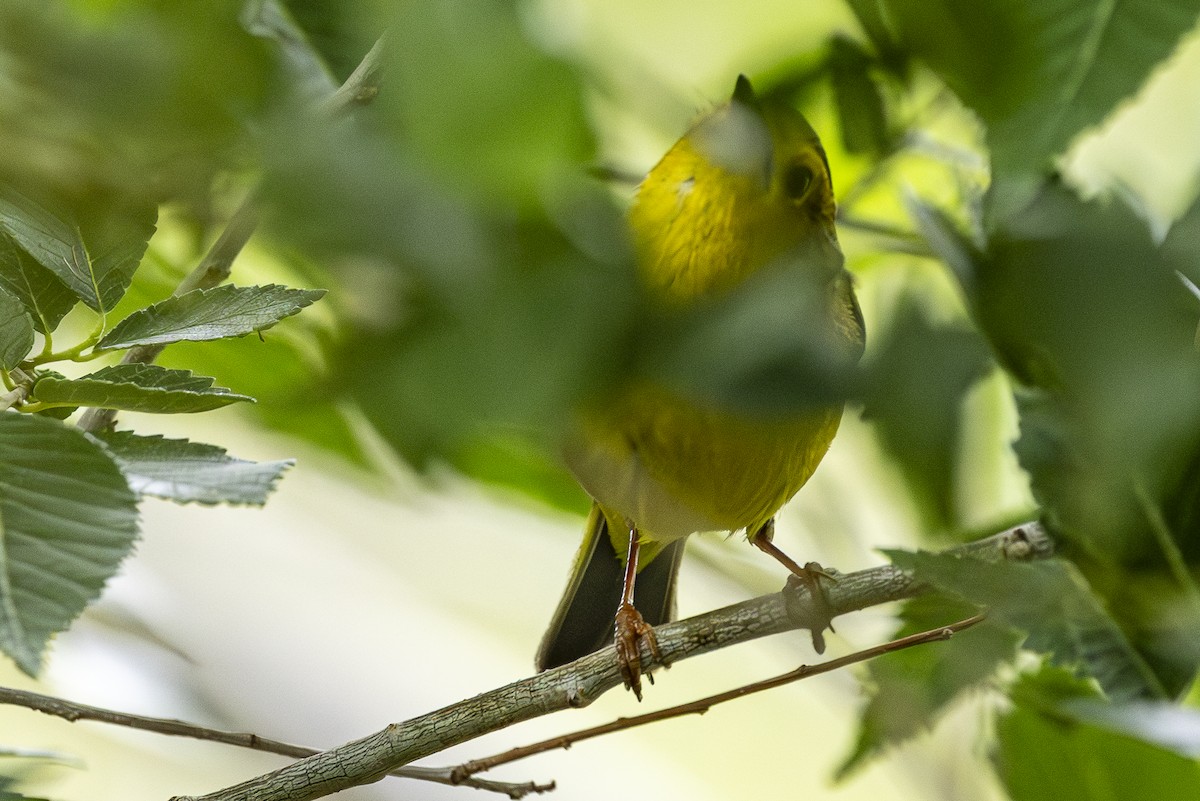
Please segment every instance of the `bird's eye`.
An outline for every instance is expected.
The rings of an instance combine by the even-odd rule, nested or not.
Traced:
[[[799,201],[804,197],[813,183],[814,177],[812,170],[803,164],[795,164],[788,167],[784,173],[782,180],[783,189],[787,197],[794,201]]]

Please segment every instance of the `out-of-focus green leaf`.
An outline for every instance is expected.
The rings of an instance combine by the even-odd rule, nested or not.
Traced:
[[[213,172],[244,158],[247,127],[264,109],[273,67],[266,42],[247,33],[239,23],[242,0],[216,0],[206,3],[161,3],[148,0],[101,4],[43,3],[36,0],[12,0],[0,6],[0,48],[5,54],[5,93],[0,99],[0,130],[4,131],[6,159],[1,172],[18,185],[45,188],[49,194],[71,196],[94,189],[148,200],[180,199],[196,207],[205,208]]]
[[[570,66],[540,50],[529,34],[541,22],[534,14],[522,15],[518,6],[504,0],[407,0],[397,3],[389,29],[388,91],[379,99],[399,125],[404,143],[416,150],[420,158],[460,187],[523,204],[540,203],[552,181],[590,157],[593,143],[584,111],[580,78]]]
[[[993,367],[987,347],[978,333],[964,325],[935,325],[911,293],[901,298],[891,329],[882,336],[883,341],[867,368],[870,383],[864,399],[864,416],[873,421],[884,447],[902,470],[932,529],[951,529],[960,523],[955,507],[956,472],[962,424],[962,402],[969,389]]]
[[[361,416],[351,404],[347,404],[313,351],[333,349],[319,329],[305,327],[302,316],[293,327],[305,329],[296,335],[266,334],[265,341],[250,337],[226,341],[217,347],[202,343],[181,342],[168,348],[159,360],[164,366],[190,369],[213,377],[222,385],[233,386],[259,401],[244,411],[271,428],[299,438],[354,463],[364,466],[369,464],[357,428]],[[272,366],[270,370],[263,370],[264,363]]]
[[[921,581],[955,594],[988,609],[988,617],[1026,633],[1026,648],[1049,654],[1055,664],[1080,668],[1096,680],[1110,697],[1119,700],[1168,697],[1162,683],[1075,569],[1063,561],[1050,561],[1034,564],[994,563],[972,558],[922,552],[886,551],[895,565],[911,572]]]
[[[966,253],[961,248],[946,256],[958,273],[978,321],[1001,362],[1020,380],[1045,392],[1037,436],[1025,416],[1019,454],[1032,476],[1034,489],[1071,534],[1115,555],[1138,551],[1145,543],[1126,534],[1144,525],[1144,514],[1132,500],[1133,481],[1143,482],[1154,498],[1175,482],[1179,471],[1200,445],[1200,356],[1193,346],[1198,313],[1194,302],[1149,236],[1144,224],[1118,202],[1084,202],[1059,185],[1048,185],[1029,206],[991,234],[985,252]],[[1052,483],[1058,490],[1042,492]],[[1055,464],[1057,472],[1041,468]]]
[[[1162,702],[1128,702],[1121,704],[1109,704],[1090,698],[1064,701],[1063,708],[1079,720],[1165,748],[1185,758],[1200,759],[1200,711]]]
[[[203,341],[242,336],[267,329],[321,298],[326,291],[291,289],[277,285],[246,287],[225,285],[211,289],[199,289],[166,300],[132,314],[122,321],[97,344],[96,350],[120,349],[149,344],[165,344],[182,341]]]
[[[841,265],[814,261],[822,257],[805,249],[764,268],[725,296],[697,303],[680,314],[647,304],[638,317],[639,352],[632,373],[697,401],[702,405],[765,417],[774,417],[839,405],[859,389],[858,361],[862,343],[851,341],[830,312],[830,277]]]
[[[42,377],[33,385],[32,400],[49,404],[65,404],[156,413],[187,413],[207,411],[238,402],[254,402],[253,398],[213,385],[214,380],[185,370],[172,370],[149,364],[124,364],[105,368],[75,380],[51,376]]]
[[[854,13],[867,36],[880,55],[889,58],[897,49],[894,33],[886,21],[884,8],[888,0],[848,0],[848,4]]]
[[[579,514],[586,514],[591,504],[591,500],[563,464],[529,442],[516,436],[505,436],[500,433],[490,437],[481,437],[466,444],[456,459],[458,469],[477,480],[496,486],[513,488],[551,507]]]
[[[1200,196],[1170,228],[1162,244],[1164,256],[1171,265],[1189,278],[1193,285],[1200,285]]]
[[[84,763],[79,758],[63,752],[35,749],[28,749],[3,746],[0,749],[0,759],[8,758],[24,760],[41,760],[74,767],[83,767]],[[0,776],[0,791],[6,790],[8,786],[6,782],[8,777]],[[0,801],[5,797],[0,793]]]
[[[1128,638],[1172,697],[1188,685],[1200,663],[1200,649],[1187,631],[1200,620],[1193,581],[1181,579],[1171,551],[1178,551],[1185,562],[1200,558],[1193,534],[1200,487],[1200,356],[1194,344],[1200,306],[1175,272],[1187,224],[1161,249],[1153,243],[1144,223],[1117,200],[1083,202],[1060,184],[1048,184],[1027,207],[997,225],[984,245],[974,246],[938,213],[917,209],[923,231],[960,280],[976,318],[999,359],[1026,386],[1017,393],[1021,434],[1014,448],[1049,521],[1066,543],[1065,554],[1080,566],[1092,587],[1105,599]]]
[[[142,436],[123,431],[104,434],[100,437],[129,481],[130,488],[141,495],[148,495],[182,503],[263,505],[285,470],[294,464],[294,460],[288,460],[258,463],[229,456],[223,448],[186,440],[166,439],[160,436]]]
[[[362,56],[371,46],[380,30],[363,30],[371,26],[363,24],[363,16],[360,8],[326,0],[285,0],[282,2],[296,27],[302,31],[305,39],[338,80],[344,80],[358,64]]]
[[[864,153],[878,156],[888,149],[888,128],[883,98],[870,70],[872,61],[856,42],[843,36],[837,36],[832,40],[829,67],[836,100],[842,138],[847,151],[851,153]]]
[[[895,29],[902,46],[925,61],[985,122],[995,173],[1039,173],[1081,132],[1103,120],[1118,103],[1132,95],[1156,67],[1196,25],[1200,2],[1144,0],[1104,3],[1091,0],[1045,0],[1038,2],[991,0],[963,3],[952,0],[884,0],[885,16]],[[871,4],[859,1],[860,19]]]
[[[1175,801],[1194,801],[1200,798],[1200,763],[1149,741],[1114,731],[1110,725],[1099,725],[1073,710],[1098,702],[1094,689],[1063,671],[1048,667],[1035,674],[1023,676],[1012,691],[1014,705],[997,723],[999,747],[994,757],[998,772],[1013,801],[1094,801],[1098,799],[1171,799]]]
[[[250,33],[269,39],[277,44],[283,71],[282,87],[293,96],[292,101],[301,106],[315,107],[336,89],[337,85],[323,59],[310,43],[303,30],[298,26],[284,3],[279,0],[253,0],[247,2],[243,14],[243,23]],[[326,9],[327,14],[334,9]]]
[[[32,319],[19,298],[0,287],[0,369],[10,370],[18,365],[32,349],[34,342],[34,329]]]
[[[266,223],[270,229],[323,261],[349,256],[376,259],[388,265],[393,284],[364,289],[375,303],[401,303],[395,292],[413,282],[448,304],[461,295],[470,298],[504,254],[508,242],[482,209],[454,196],[373,128],[331,124],[327,119],[302,119],[272,133],[280,146],[268,152],[263,194],[277,211]]]
[[[991,680],[1000,666],[1014,659],[1022,636],[1002,623],[987,619],[943,642],[886,654],[867,663],[873,693],[864,711],[857,742],[838,772],[840,779],[861,766],[864,761],[933,727],[939,715],[956,699]],[[959,599],[930,594],[905,602],[900,612],[901,626],[893,637],[898,638],[933,629],[976,614],[978,608]]]
[[[0,234],[0,286],[20,299],[31,316],[35,329],[42,333],[53,332],[61,320],[78,301],[73,292],[49,270],[44,267],[15,243],[7,234]]]
[[[21,793],[4,790],[0,790],[0,801],[51,801],[51,799],[41,796],[29,796]]]
[[[352,126],[315,120],[277,132],[280,147],[271,151],[263,195],[277,208],[267,224],[323,262],[369,265],[369,281],[357,285],[351,272],[346,292],[369,311],[363,336],[350,336],[335,362],[341,369],[325,393],[344,386],[387,440],[418,465],[435,455],[453,461],[499,430],[520,437],[565,424],[574,402],[628,353],[625,324],[637,299],[622,221],[607,191],[585,180],[582,170],[571,180],[555,180],[586,152],[565,146],[583,119],[561,127],[554,107],[580,103],[580,88],[572,71],[528,44],[509,4],[480,5],[481,17],[466,17],[450,31],[440,29],[474,6],[405,5],[401,15],[425,18],[391,28],[389,47],[396,61],[386,70],[388,90],[379,97],[384,113]],[[476,97],[503,74],[497,96]],[[437,63],[403,64],[438,51]]]
[[[905,202],[910,215],[933,252],[946,264],[962,286],[968,300],[976,300],[979,290],[977,283],[979,270],[978,264],[983,258],[978,246],[970,240],[944,212],[913,197],[908,197]]]
[[[112,458],[79,431],[56,421],[30,415],[4,414],[0,416],[0,647],[31,677],[39,672],[43,650],[52,635],[63,630],[94,600],[132,547],[138,529],[136,499]]]
[[[405,456],[420,466],[434,456],[456,460],[458,452],[493,431],[513,431],[519,436],[533,436],[542,445],[553,439],[570,418],[573,406],[616,372],[615,361],[628,352],[619,338],[631,309],[628,273],[589,263],[567,249],[557,234],[546,232],[520,272],[489,277],[487,284],[474,287],[469,304],[457,298],[458,309],[433,306],[422,309],[405,326],[361,341],[342,359],[345,372],[338,383],[348,387],[378,428]]]

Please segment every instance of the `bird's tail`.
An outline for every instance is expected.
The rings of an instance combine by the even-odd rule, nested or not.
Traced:
[[[625,555],[617,553],[608,529],[608,521],[598,505],[594,504],[587,523],[583,542],[575,558],[567,588],[556,610],[535,657],[536,668],[541,671],[562,665],[600,649],[613,640],[614,615],[621,600]],[[676,579],[686,539],[679,539],[665,546],[647,563],[640,565],[636,583],[635,605],[648,625],[656,626],[674,619]]]

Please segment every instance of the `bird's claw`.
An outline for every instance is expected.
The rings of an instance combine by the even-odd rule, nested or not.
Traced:
[[[631,604],[624,603],[618,608],[615,618],[615,633],[614,638],[621,675],[626,688],[633,691],[638,701],[642,700],[641,684],[642,666],[640,647],[642,640],[646,643],[654,659],[661,662],[661,655],[653,627],[646,623],[638,610]]]

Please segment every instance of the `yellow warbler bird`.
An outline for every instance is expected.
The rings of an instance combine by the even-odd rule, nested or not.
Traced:
[[[568,663],[615,640],[625,684],[641,699],[639,640],[658,653],[652,627],[672,619],[676,576],[685,538],[695,532],[745,530],[752,542],[799,574],[806,572],[771,545],[774,515],[807,481],[830,446],[842,416],[842,406],[816,407],[795,416],[775,418],[706,407],[654,383],[633,381],[585,411],[567,450],[568,465],[595,501],[565,594],[542,641],[536,660],[540,670]],[[836,237],[834,200],[828,163],[818,137],[806,120],[791,107],[761,103],[743,75],[730,101],[703,117],[671,148],[640,184],[628,215],[641,275],[649,291],[667,304],[685,308],[728,293],[767,266],[790,257],[786,268],[803,270],[817,288],[818,302],[793,323],[858,358],[864,343],[864,325]]]

